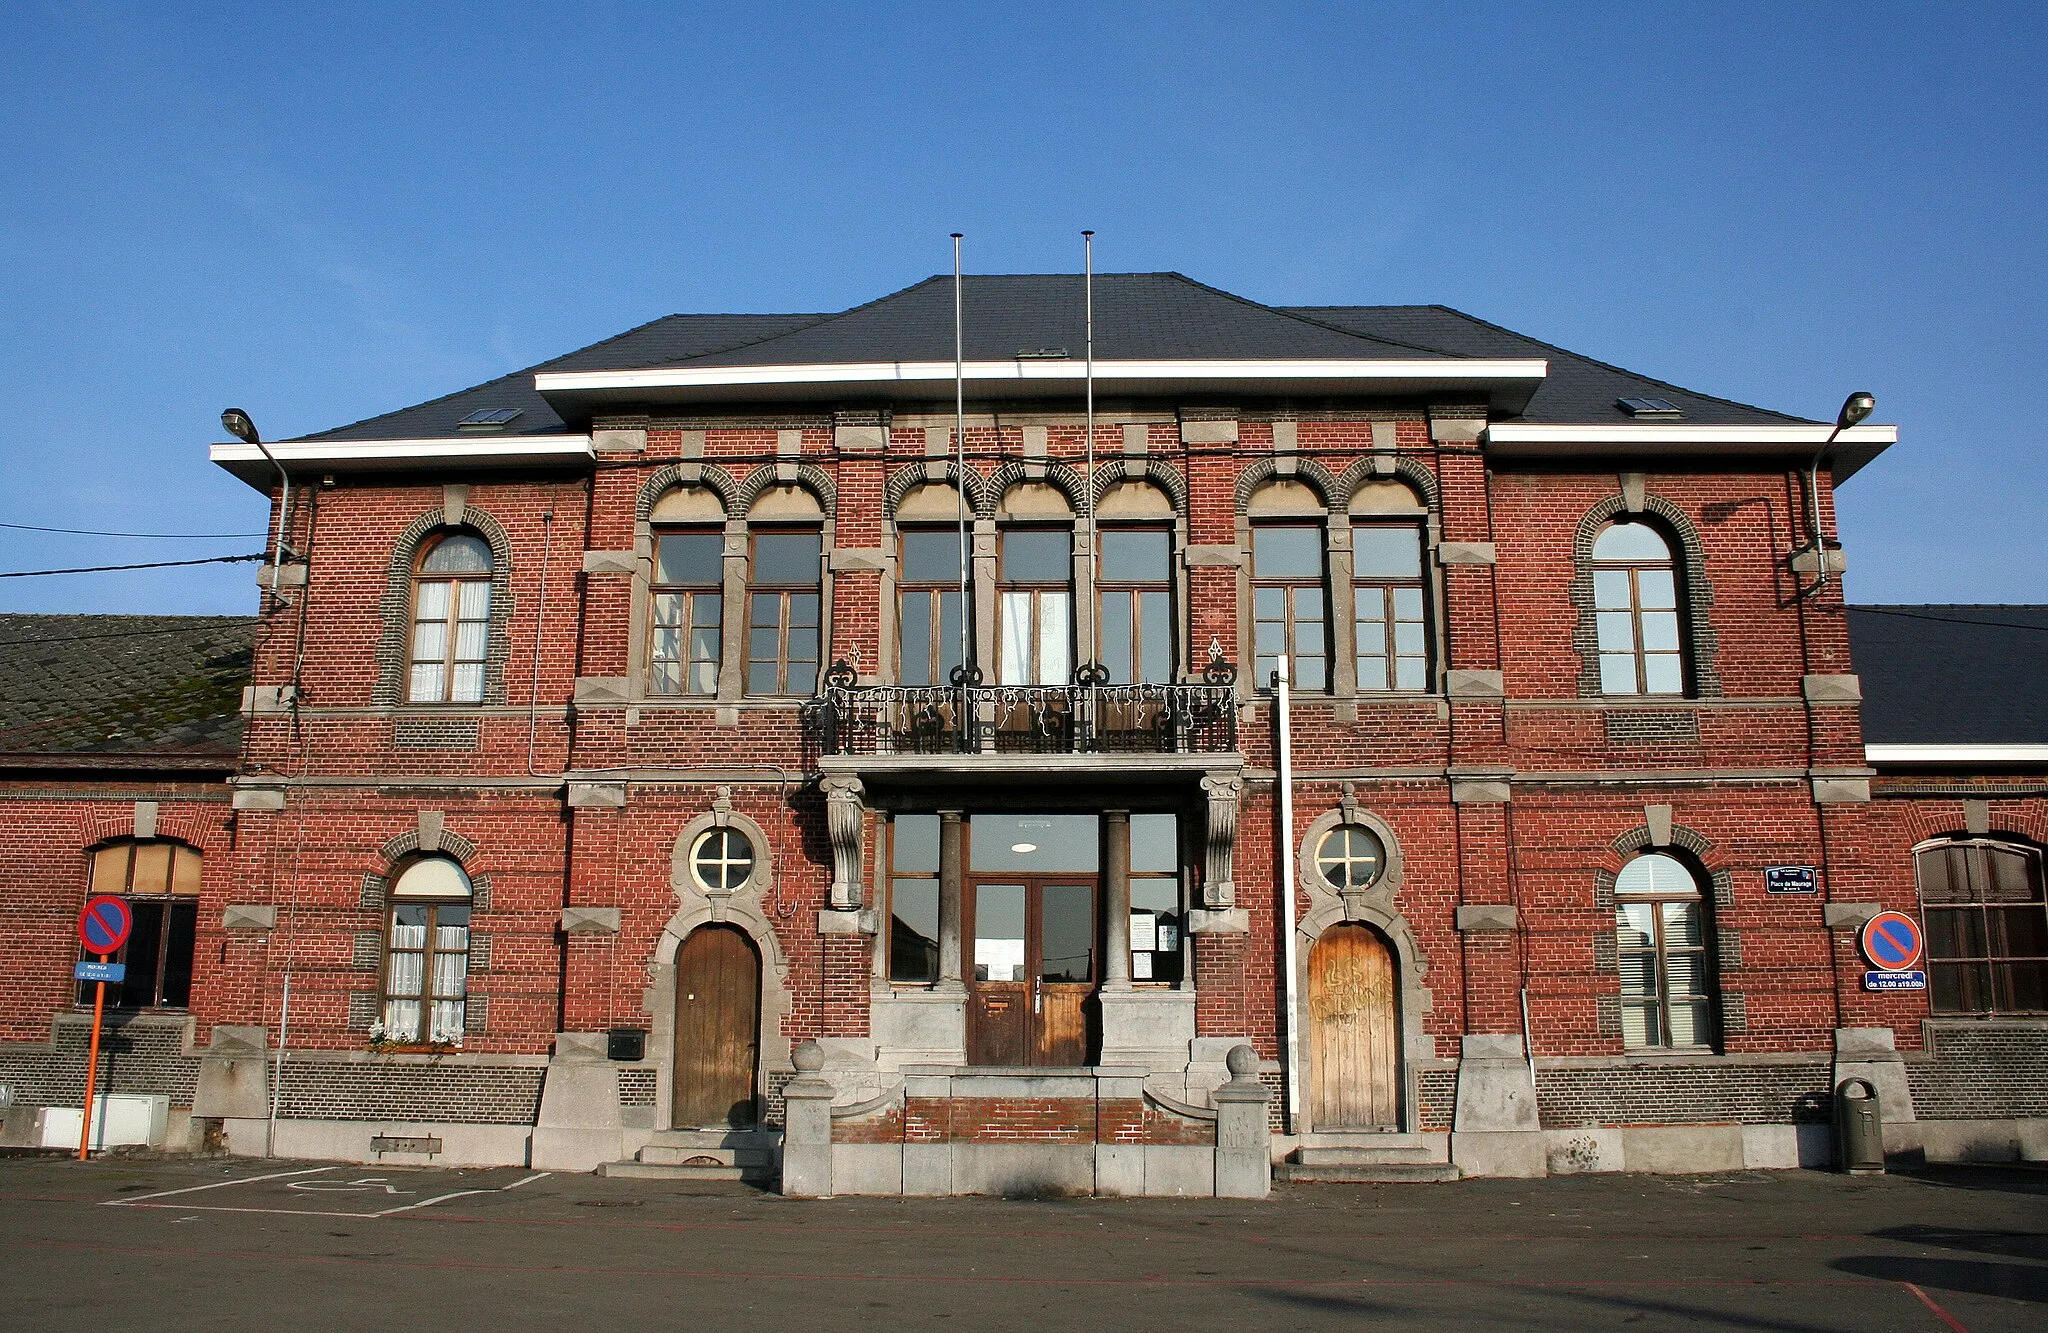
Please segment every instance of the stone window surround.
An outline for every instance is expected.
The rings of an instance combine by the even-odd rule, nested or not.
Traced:
[[[1422,1129],[1418,1076],[1421,1069],[1438,1067],[1435,1040],[1425,1031],[1424,1020],[1433,1007],[1433,994],[1424,981],[1429,965],[1394,898],[1404,879],[1404,860],[1400,841],[1389,823],[1360,806],[1349,783],[1340,804],[1309,822],[1296,845],[1298,882],[1305,890],[1310,905],[1296,923],[1297,1030],[1306,1034],[1314,1029],[1308,1011],[1310,954],[1316,941],[1332,927],[1348,923],[1369,926],[1390,944],[1399,974],[1397,1023],[1401,1032],[1400,1087],[1397,1100],[1399,1130],[1411,1134]],[[1326,834],[1343,825],[1367,828],[1381,839],[1386,858],[1381,876],[1366,890],[1341,893],[1325,881],[1315,867],[1315,851]],[[1300,1133],[1315,1132],[1309,1099],[1302,1098]],[[1313,1058],[1313,1043],[1304,1039],[1300,1055],[1305,1067]]]
[[[1595,504],[1580,520],[1574,541],[1570,599],[1578,614],[1571,642],[1582,659],[1577,692],[1581,698],[1595,699],[1675,701],[1718,698],[1724,693],[1717,665],[1718,638],[1711,617],[1713,594],[1699,533],[1685,512],[1672,502],[1646,492],[1639,473],[1623,478],[1624,490]],[[1681,610],[1681,642],[1687,679],[1685,693],[1675,696],[1607,695],[1601,688],[1596,614],[1593,591],[1593,544],[1609,523],[1625,516],[1637,522],[1646,515],[1675,547]]]
[[[1171,505],[1172,587],[1176,669],[1180,679],[1192,679],[1200,670],[1189,662],[1207,659],[1196,653],[1187,633],[1188,585],[1185,560],[1189,540],[1186,481],[1166,463],[1146,456],[1099,459],[1092,485],[1081,470],[1063,461],[1036,459],[1006,461],[983,477],[968,467],[964,488],[969,508],[971,544],[970,588],[972,593],[976,661],[986,682],[997,680],[998,657],[996,640],[998,529],[996,513],[1005,491],[1019,482],[1043,482],[1060,491],[1072,511],[1074,615],[1074,661],[1078,664],[1096,660],[1096,609],[1083,605],[1096,552],[1087,512],[1111,487],[1127,480],[1148,483],[1163,492]],[[959,487],[961,476],[956,460],[932,458],[897,469],[885,482],[879,643],[872,677],[862,671],[863,679],[892,682],[897,677],[897,585],[899,561],[897,507],[916,486],[929,482]],[[1132,521],[1130,527],[1168,527],[1165,518],[1152,522]],[[1100,527],[1125,526],[1123,520],[1109,520]]]
[[[1251,499],[1259,487],[1270,480],[1301,481],[1322,497],[1328,597],[1326,634],[1331,656],[1328,690],[1296,695],[1297,699],[1386,700],[1439,698],[1443,695],[1447,660],[1446,587],[1438,549],[1443,545],[1439,486],[1431,470],[1412,457],[1377,452],[1358,459],[1338,474],[1313,459],[1284,454],[1254,460],[1239,472],[1235,493],[1238,581],[1238,662],[1254,663],[1251,551]],[[1416,492],[1425,513],[1419,516],[1423,539],[1425,617],[1428,623],[1430,670],[1428,687],[1421,691],[1358,691],[1357,684],[1350,504],[1362,483],[1383,480],[1400,480]],[[1255,696],[1261,687],[1248,669],[1240,672],[1240,697]]]
[[[738,481],[716,464],[684,461],[660,468],[641,485],[636,502],[634,547],[630,560],[632,582],[625,696],[628,703],[699,708],[785,700],[791,696],[749,696],[745,692],[748,571],[752,526],[745,514],[769,487],[794,484],[809,491],[822,510],[820,529],[825,560],[820,573],[820,674],[832,664],[833,578],[830,559],[836,526],[836,485],[819,466],[786,461],[758,466]],[[668,490],[699,486],[715,494],[725,509],[720,659],[715,695],[655,694],[647,688],[651,641],[655,505]],[[762,528],[807,526],[800,523],[763,523]]]
[[[1740,967],[1740,936],[1722,926],[1721,915],[1733,905],[1733,872],[1725,866],[1716,867],[1712,842],[1696,830],[1670,821],[1670,807],[1646,807],[1646,815],[1656,819],[1622,833],[1609,845],[1616,858],[1614,865],[1597,868],[1593,878],[1593,906],[1611,915],[1619,900],[1616,890],[1618,872],[1639,855],[1654,852],[1669,855],[1686,866],[1698,884],[1705,931],[1705,957],[1709,970],[1709,1027],[1712,1040],[1706,1046],[1680,1048],[1654,1047],[1626,1048],[1622,1053],[1626,1058],[1688,1056],[1726,1057],[1726,1036],[1744,1030],[1745,1025],[1734,1021],[1742,1016],[1747,1004],[1741,993],[1727,991],[1725,972]],[[1595,939],[1596,971],[1605,962],[1606,952]],[[1621,1041],[1617,1010],[1615,1030],[1600,1034]],[[1603,931],[1616,931],[1610,915]],[[1619,986],[1618,954],[1613,974]]]
[[[371,699],[375,705],[392,708],[453,710],[506,704],[506,668],[510,655],[512,542],[502,525],[486,511],[466,501],[466,487],[447,487],[449,494],[442,507],[416,516],[393,543],[379,609],[383,627],[374,653],[378,672]],[[413,594],[419,551],[428,540],[443,533],[469,531],[485,540],[492,552],[491,601],[483,698],[478,703],[412,702],[407,699]]]
[[[1979,802],[1966,802],[1964,829],[1925,838],[1914,844],[1910,853],[1914,861],[1915,903],[1924,930],[1927,919],[1927,909],[1919,869],[1921,857],[1929,851],[1952,846],[1989,845],[2005,847],[2033,854],[2037,875],[2048,875],[2048,849],[2025,834],[2014,830],[1993,828],[1990,823],[1988,807],[1981,811],[1970,808]],[[2048,1024],[2048,1017],[2034,1011],[1960,1010],[1933,1012],[1929,995],[1930,1012],[1923,1021],[1923,1026],[1941,1023],[1964,1026],[1988,1023],[2031,1025]],[[1931,948],[1918,966],[1926,967],[1933,961]]]

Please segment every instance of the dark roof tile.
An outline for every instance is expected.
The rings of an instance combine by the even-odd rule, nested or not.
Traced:
[[[250,676],[253,623],[238,617],[0,614],[0,756],[61,755],[235,757],[241,734],[240,695]]]
[[[1862,722],[1867,744],[2048,744],[2048,605],[1934,605],[1876,605],[1847,608],[1853,660],[1862,682]]]

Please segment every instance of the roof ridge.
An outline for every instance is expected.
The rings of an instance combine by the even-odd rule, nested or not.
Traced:
[[[1406,342],[1358,332],[1305,316],[1287,308],[1269,305],[1199,281],[1177,271],[1167,271],[1163,276],[1172,277],[1207,292],[1263,311],[1362,341],[1386,346],[1407,348],[1453,359],[1469,359]]]

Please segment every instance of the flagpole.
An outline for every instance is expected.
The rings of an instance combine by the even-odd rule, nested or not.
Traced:
[[[972,663],[969,656],[972,643],[971,629],[974,612],[970,596],[970,551],[968,535],[964,425],[964,363],[962,249],[963,233],[952,233],[954,268],[954,323],[956,414],[955,437],[955,481],[958,497],[960,604],[960,668],[963,684],[972,677]]]

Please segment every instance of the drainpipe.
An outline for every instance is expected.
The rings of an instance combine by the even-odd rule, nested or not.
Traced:
[[[1282,654],[1271,679],[1276,703],[1278,824],[1276,855],[1282,912],[1282,956],[1285,1017],[1284,1078],[1286,1093],[1286,1132],[1297,1133],[1300,1103],[1300,1076],[1299,1003],[1297,973],[1297,917],[1293,846],[1293,773],[1291,733],[1290,660]]]

